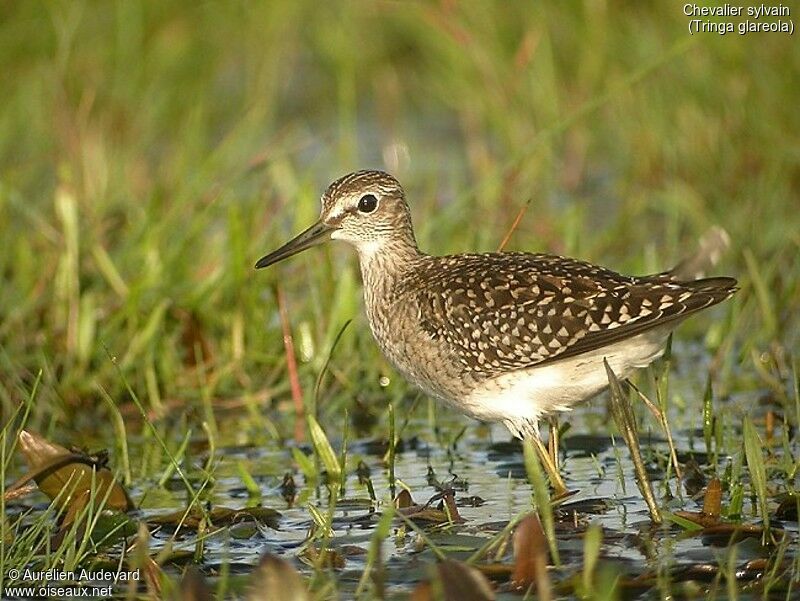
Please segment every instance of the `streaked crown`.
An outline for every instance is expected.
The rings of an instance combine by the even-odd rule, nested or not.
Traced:
[[[351,173],[333,182],[322,196],[322,207],[320,219],[325,225],[334,229],[331,238],[348,241],[363,252],[369,252],[387,242],[402,242],[416,246],[413,233],[410,211],[406,202],[404,192],[398,180],[388,173],[375,170],[366,170]]]

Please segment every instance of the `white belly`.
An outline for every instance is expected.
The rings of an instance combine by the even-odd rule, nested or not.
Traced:
[[[574,405],[589,399],[608,386],[608,379],[603,360],[606,359],[614,372],[621,379],[628,377],[637,368],[644,367],[663,354],[669,329],[657,328],[648,332],[603,348],[542,366],[513,372],[493,378],[474,390],[464,401],[461,410],[475,418],[487,421],[504,421],[514,433],[521,432],[520,428],[512,425],[518,423],[536,423],[539,417],[554,412],[570,410]]]

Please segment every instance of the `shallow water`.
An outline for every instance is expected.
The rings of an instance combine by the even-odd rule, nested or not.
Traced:
[[[590,523],[603,527],[600,567],[622,577],[625,598],[660,598],[666,589],[690,596],[718,578],[717,588],[725,598],[724,580],[717,572],[733,561],[741,585],[758,578],[765,570],[746,566],[749,561],[769,557],[776,550],[762,547],[758,538],[747,538],[728,546],[726,537],[690,536],[674,524],[654,527],[634,479],[629,454],[609,416],[604,395],[562,417],[561,422],[570,424],[561,445],[562,471],[569,489],[576,492],[556,511],[556,531],[562,566],[550,573],[557,590],[569,597],[571,589],[564,583],[583,570],[583,534]],[[421,401],[403,432],[394,464],[398,487],[410,489],[414,501],[423,505],[443,488],[452,488],[463,523],[424,527],[429,540],[455,559],[466,560],[516,517],[532,509],[532,490],[526,476],[521,445],[501,426],[480,424],[438,406],[433,429],[426,400]],[[282,513],[277,528],[245,522],[207,537],[201,569],[213,583],[225,565],[232,575],[228,590],[241,590],[261,556],[268,551],[290,560],[302,573],[314,578],[314,570],[299,557],[314,523],[309,504],[327,512],[329,490],[320,482],[307,482],[295,470],[296,498],[289,505],[281,487],[285,474],[294,470],[293,446],[261,435],[256,444],[242,427],[241,416],[229,415],[218,419],[219,437],[213,468],[214,481],[203,501],[210,507],[242,508],[259,504]],[[702,510],[702,489],[714,472],[705,449],[701,415],[704,366],[697,369],[704,359],[696,346],[682,349],[684,360],[672,366],[670,394],[684,402],[669,406],[668,415],[679,459],[697,464],[682,486],[663,480],[670,450],[653,417],[633,395],[645,461],[662,511]],[[331,546],[339,551],[345,563],[334,571],[339,598],[352,598],[367,563],[367,554],[382,507],[392,499],[385,460],[386,437],[349,440],[346,488],[334,512]],[[397,519],[388,538],[382,544],[387,594],[400,597],[428,576],[437,556]],[[188,494],[176,475],[162,488],[153,480],[135,482],[129,492],[139,508],[134,517],[147,519],[185,509]],[[753,389],[716,401],[715,413],[727,417],[728,426],[741,423],[741,415],[750,414],[757,422],[766,410],[756,402],[766,391]],[[731,427],[719,458],[716,473],[721,477],[741,452],[741,435]],[[205,465],[210,450],[202,432],[189,445],[189,463],[194,466]],[[797,521],[778,523],[788,541],[786,560],[797,561]],[[367,487],[360,483],[355,469],[361,460],[367,467],[379,504],[371,503]],[[197,534],[186,529],[177,535],[174,549],[194,552]],[[172,537],[172,527],[153,530],[150,549],[157,553]],[[250,499],[239,471],[242,467],[254,478],[262,498]],[[756,524],[754,501],[745,497],[742,522]],[[131,458],[144,456],[144,438],[129,440]],[[644,585],[631,580],[646,574],[664,576],[660,591],[653,579]],[[519,598],[502,579],[497,585],[500,598]],[[337,453],[342,442],[333,438],[342,426],[334,423],[326,428]],[[398,422],[402,422],[413,403],[397,404]],[[14,508],[45,504],[38,494]],[[495,561],[513,565],[510,546]],[[183,569],[181,563],[164,568],[178,578]],[[784,490],[784,482],[770,482],[770,494]],[[778,457],[784,452],[777,441],[771,451]],[[723,512],[729,500],[729,491],[723,490]],[[790,450],[797,454],[797,439],[790,439]],[[703,583],[698,587],[680,584],[685,580]],[[312,456],[310,443],[298,448]],[[199,479],[199,472],[190,468],[186,472]]]
[[[561,509],[557,532],[562,567],[552,575],[556,582],[580,571],[584,560],[582,534],[589,522],[601,525],[605,535],[600,561],[630,578],[650,571],[692,569],[700,580],[709,569],[708,579],[713,579],[717,565],[725,565],[734,550],[736,565],[765,556],[765,550],[752,538],[726,548],[701,537],[685,537],[678,526],[652,527],[647,509],[635,482],[627,448],[608,434],[613,425],[603,425],[604,399],[599,399],[569,415],[571,430],[562,441],[563,470],[569,489],[577,491]],[[404,450],[396,455],[396,474],[418,503],[424,503],[439,490],[430,481],[431,472],[442,485],[452,484],[464,523],[426,529],[431,540],[457,559],[465,559],[505,527],[509,520],[531,508],[531,488],[525,475],[521,446],[500,426],[487,427],[448,413],[437,422],[443,432],[458,432],[465,422],[468,430],[454,447],[427,441],[431,436],[427,421],[413,420],[406,431],[419,434],[403,437]],[[258,446],[241,446],[218,449],[219,462],[211,503],[238,508],[248,504],[247,493],[238,474],[237,463],[243,462],[261,487],[261,504],[281,511],[280,529],[262,528],[253,537],[242,540],[222,535],[207,539],[204,569],[213,572],[229,561],[232,574],[247,574],[265,551],[291,558],[297,554],[314,523],[306,505],[311,502],[325,512],[329,495],[324,485],[306,486],[301,475],[294,475],[299,495],[290,508],[281,493],[281,480],[292,462],[291,451],[281,444]],[[366,564],[366,556],[347,546],[368,549],[379,511],[370,506],[368,491],[352,473],[348,477],[344,497],[334,514],[332,547],[342,549],[346,563],[336,572],[340,595],[346,598],[353,593]],[[389,593],[407,592],[428,575],[426,565],[436,561],[433,552],[421,548],[414,533],[397,534],[401,524],[395,523],[393,534],[382,544]],[[661,509],[699,511],[702,507],[702,495],[694,499],[671,480],[672,500],[666,500],[662,478],[668,447],[649,415],[640,439]],[[389,488],[382,440],[353,440],[348,444],[349,466],[361,460],[369,467],[371,479],[380,501],[387,501]],[[702,433],[691,429],[672,432],[681,461],[692,455],[708,476]],[[151,515],[181,506],[173,503],[148,503],[142,514]],[[797,538],[797,523],[781,524],[789,537]],[[657,596],[655,592],[632,587],[633,597]],[[188,535],[181,541],[187,550],[193,549],[194,535]],[[166,533],[154,536],[154,547],[168,537]],[[720,474],[732,458],[720,457]],[[297,560],[297,567],[309,574],[312,570]],[[746,500],[745,515],[752,509]],[[340,441],[331,440],[336,450]]]

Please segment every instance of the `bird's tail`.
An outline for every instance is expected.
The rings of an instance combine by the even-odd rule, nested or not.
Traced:
[[[690,298],[692,302],[686,301],[690,305],[697,305],[691,309],[695,310],[717,304],[729,298],[739,289],[736,278],[719,276],[694,280],[686,282],[680,282],[683,287],[691,289],[692,293]]]

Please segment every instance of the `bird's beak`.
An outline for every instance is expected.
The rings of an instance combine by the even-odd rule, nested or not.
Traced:
[[[331,235],[335,229],[327,225],[321,221],[319,221],[276,250],[259,259],[255,266],[256,269],[267,267],[309,248],[325,242],[331,238]]]

